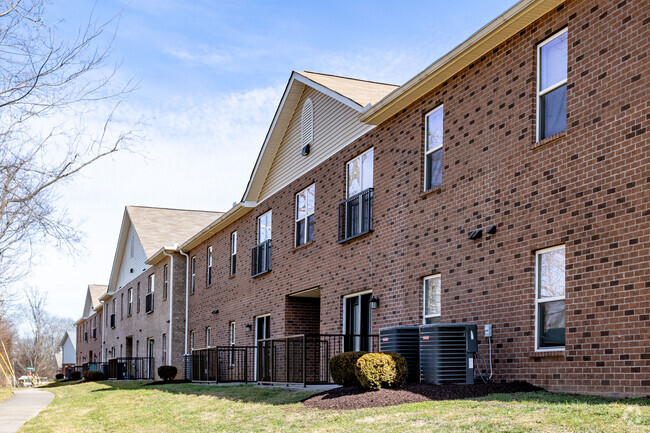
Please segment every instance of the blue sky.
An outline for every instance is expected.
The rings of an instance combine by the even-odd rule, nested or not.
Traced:
[[[60,189],[60,202],[86,236],[76,258],[63,255],[52,246],[41,247],[31,276],[24,282],[48,291],[50,311],[77,319],[81,315],[87,283],[106,283],[111,268],[124,206],[131,204],[196,209],[225,210],[240,199],[291,70],[307,70],[398,84],[402,84],[514,4],[514,0],[400,1],[328,1],[320,2],[135,0],[131,1],[101,0],[94,4],[86,0],[54,0],[46,13],[51,22],[59,21],[59,32],[72,35],[90,15],[91,9],[99,20],[107,20],[122,9],[111,61],[122,62],[117,80],[135,79],[140,84],[120,108],[117,121],[126,127],[139,118],[144,120],[138,154],[125,153],[100,162]],[[99,128],[107,107],[98,107],[96,123],[88,124]]]

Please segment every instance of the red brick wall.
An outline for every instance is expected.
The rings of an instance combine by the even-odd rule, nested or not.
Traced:
[[[81,365],[86,362],[101,362],[102,323],[102,312],[100,311],[93,314],[83,322],[77,325],[76,360],[77,365]],[[92,332],[95,319],[96,321],[96,333],[94,339]],[[84,336],[84,331],[88,331],[88,341],[85,341]],[[90,357],[90,353],[92,350],[92,360]]]
[[[228,343],[228,322],[237,321],[237,344],[253,344],[254,333],[243,330],[259,314],[271,313],[272,337],[291,332],[286,295],[320,286],[320,333],[342,332],[342,296],[371,288],[381,305],[373,314],[373,332],[384,326],[422,323],[422,278],[435,272],[442,275],[442,322],[469,322],[494,325],[494,372],[496,381],[525,380],[552,390],[613,395],[650,395],[650,235],[650,146],[647,133],[649,120],[647,57],[649,3],[641,0],[613,2],[588,0],[569,1],[481,58],[461,72],[272,197],[244,217],[191,252],[197,256],[197,290],[190,298],[190,328],[196,331],[196,347],[202,347],[204,327],[211,326],[213,343]],[[566,245],[566,351],[545,356],[534,352],[534,255],[536,250],[559,244]],[[569,49],[567,132],[541,145],[535,143],[536,79],[536,44],[564,27],[568,27]],[[374,233],[344,244],[337,244],[337,203],[345,197],[345,162],[374,146]],[[444,158],[443,187],[438,191],[422,195],[424,114],[444,103]],[[295,193],[316,182],[315,243],[297,250],[292,249]],[[255,218],[273,209],[273,271],[257,278],[250,279],[250,249],[255,243]],[[230,233],[238,230],[239,251],[237,276],[229,279]],[[215,278],[211,287],[205,287],[205,257],[207,245],[214,245]],[[494,224],[499,228],[496,234],[474,242],[467,239],[468,231]],[[486,353],[486,341],[481,339],[480,352]]]

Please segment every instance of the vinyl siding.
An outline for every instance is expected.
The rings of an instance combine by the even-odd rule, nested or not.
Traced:
[[[125,244],[117,280],[117,287],[113,288],[116,290],[124,286],[150,266],[145,264],[147,258],[144,250],[134,229],[133,225],[129,225],[128,237]],[[133,258],[130,254],[131,248],[131,239],[134,235],[135,242]],[[129,269],[134,269],[132,274]]]
[[[359,113],[351,108],[309,87],[305,87],[280,145],[260,193],[259,202],[263,201],[297,178],[311,170],[344,147],[353,140],[374,127],[361,123],[358,119]],[[306,156],[301,156],[301,123],[302,107],[308,98],[312,98],[314,116],[313,120],[314,130],[314,136],[310,154]]]

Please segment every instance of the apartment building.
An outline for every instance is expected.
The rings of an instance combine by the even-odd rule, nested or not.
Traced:
[[[81,318],[75,322],[76,330],[76,365],[83,365],[87,363],[96,363],[101,362],[102,334],[103,306],[99,299],[107,291],[107,285],[102,285],[92,284],[87,287],[83,313]]]
[[[166,332],[170,357],[193,352],[193,367],[206,381],[231,376],[244,356],[246,379],[272,383],[280,367],[285,381],[303,381],[308,374],[321,378],[327,363],[315,356],[342,350],[376,350],[376,335],[382,326],[472,322],[479,325],[479,352],[487,355],[488,347],[482,325],[492,325],[491,348],[495,381],[523,380],[554,391],[623,396],[650,395],[650,220],[647,59],[649,3],[640,0],[612,2],[592,0],[522,0],[402,86],[378,83],[311,72],[292,72],[241,202],[182,236],[159,239],[143,250],[137,266],[121,265],[130,228],[123,226],[108,294],[101,298],[120,331],[106,331],[104,358],[123,356],[127,335],[146,345],[153,341],[152,355],[164,357],[157,344]],[[139,284],[161,294],[165,274],[173,283],[174,296],[184,296],[163,315],[150,317],[148,330],[122,316],[122,297]],[[300,350],[303,363],[290,364],[289,353]],[[202,357],[208,346],[216,357]],[[273,358],[282,348],[285,358]]]

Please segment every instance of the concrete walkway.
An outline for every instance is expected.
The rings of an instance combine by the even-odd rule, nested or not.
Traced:
[[[54,394],[47,391],[36,389],[28,388],[14,391],[14,395],[0,404],[0,433],[13,433],[18,431],[22,425],[35,416],[48,406],[54,398]]]

